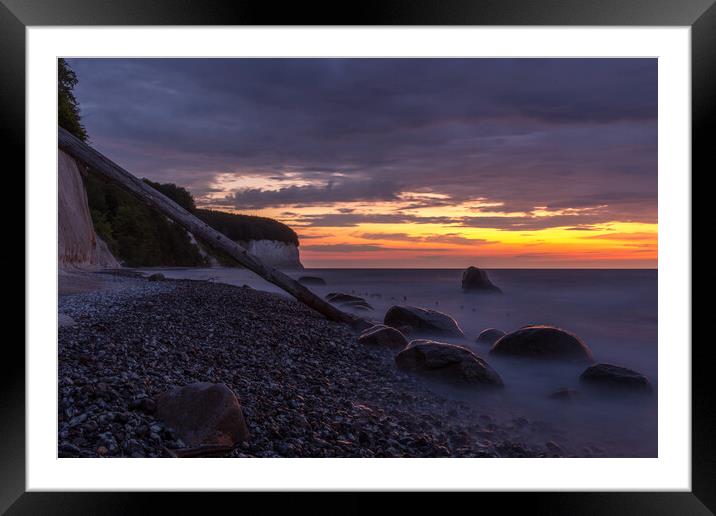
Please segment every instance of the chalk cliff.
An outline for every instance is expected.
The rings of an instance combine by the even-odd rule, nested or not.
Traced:
[[[295,244],[278,241],[261,239],[239,242],[239,244],[243,246],[252,254],[256,256],[266,264],[281,269],[304,269],[300,261],[299,250]]]
[[[206,245],[201,245],[193,235],[182,228],[174,228],[174,223],[168,220],[162,225],[157,215],[144,213],[146,209],[127,194],[90,176],[83,177],[77,162],[66,153],[59,151],[58,180],[58,249],[60,269],[87,268],[115,268],[123,265],[144,266],[217,266],[221,261],[215,251]],[[282,269],[303,269],[299,256],[298,239],[290,228],[274,220],[263,218],[197,210],[197,216],[210,217],[207,222],[237,242],[268,265]],[[108,212],[107,198],[111,198],[116,206],[124,207],[124,225],[119,228],[133,238],[120,238],[124,235],[110,230],[114,250],[118,253],[115,258],[107,245],[98,235],[93,225],[90,206],[111,223],[116,214]],[[154,258],[156,263],[143,263],[147,257],[147,253],[137,255],[128,252],[126,241],[132,242],[131,250],[136,251],[138,244],[157,251],[149,255]],[[171,231],[181,233],[160,241],[159,237]],[[178,257],[182,257],[186,263],[178,262]],[[287,241],[275,239],[284,237]],[[194,258],[190,250],[194,248]]]
[[[109,250],[107,246],[96,234],[93,226],[84,185],[78,165],[74,159],[60,150],[59,152],[58,180],[58,257],[60,269],[77,267],[84,268],[109,268],[120,267],[119,263]]]

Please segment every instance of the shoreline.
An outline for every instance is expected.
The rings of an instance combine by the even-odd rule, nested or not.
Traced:
[[[221,455],[228,457],[505,457],[610,456],[599,446],[571,442],[556,427],[519,417],[504,420],[431,386],[428,380],[399,371],[394,364],[394,351],[358,345],[354,332],[339,324],[331,323],[292,299],[248,288],[204,281],[182,280],[148,281],[142,278],[115,277],[115,289],[60,296],[59,311],[73,319],[76,324],[59,329],[59,457],[158,457],[184,447],[169,428],[140,408],[141,402],[173,387],[195,382],[225,383],[239,398],[252,439]]]

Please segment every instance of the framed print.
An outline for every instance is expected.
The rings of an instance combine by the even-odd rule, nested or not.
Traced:
[[[278,9],[264,4],[180,3],[25,2],[2,0],[3,139],[25,178],[13,191],[25,191],[25,348],[15,345],[3,378],[2,509],[10,514],[140,511],[150,496],[136,491],[220,491],[231,497],[254,491],[354,491],[340,502],[355,513],[374,491],[465,491],[516,510],[526,504],[546,514],[602,513],[711,514],[714,510],[714,419],[706,348],[692,339],[692,171],[713,163],[706,132],[713,124],[716,9],[709,0],[652,5],[648,2],[383,2],[358,6],[352,16],[310,7]],[[8,221],[10,242],[21,241],[19,224]]]

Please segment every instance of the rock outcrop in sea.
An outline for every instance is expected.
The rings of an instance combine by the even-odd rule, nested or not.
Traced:
[[[396,329],[385,325],[376,325],[369,328],[362,333],[358,339],[359,344],[375,346],[379,346],[398,349],[403,349],[408,346],[408,341],[402,333]]]
[[[325,296],[326,300],[336,305],[361,310],[373,310],[373,307],[363,298],[348,294],[337,292],[332,292]]]
[[[479,344],[488,345],[492,346],[498,340],[507,334],[505,332],[498,329],[493,328],[489,328],[484,330],[480,333],[476,339],[476,343]]]
[[[326,282],[323,278],[319,277],[311,276],[302,276],[298,278],[298,282],[304,285],[311,286],[325,286]]]
[[[485,387],[503,387],[503,381],[497,372],[492,369],[488,363],[464,347],[428,340],[412,340],[408,346],[395,357],[396,364],[400,369],[436,377],[449,383],[466,384]]]
[[[527,326],[506,335],[497,340],[491,349],[489,354],[515,357],[556,360],[593,362],[593,357],[591,351],[581,339],[575,335],[562,329],[550,326],[537,325],[535,326]]]
[[[405,305],[395,305],[388,309],[384,318],[384,324],[399,329],[408,326],[412,332],[427,335],[443,336],[454,337],[464,337],[465,335],[455,320],[450,316],[441,312],[429,309]]]
[[[473,266],[471,266],[463,272],[462,279],[462,289],[468,291],[474,291],[496,293],[502,293],[501,289],[492,283],[486,271]]]
[[[652,385],[646,376],[633,370],[624,367],[603,363],[598,363],[587,368],[580,376],[580,383],[588,387],[601,390],[605,392],[620,393],[643,393],[647,394],[653,391]]]

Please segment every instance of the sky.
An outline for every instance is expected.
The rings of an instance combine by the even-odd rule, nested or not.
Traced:
[[[75,91],[92,145],[135,175],[187,187],[200,207],[271,217],[290,225],[299,235],[302,262],[306,267],[463,268],[471,265],[490,268],[655,268],[657,264],[657,59],[435,59],[68,59],[80,80]]]

